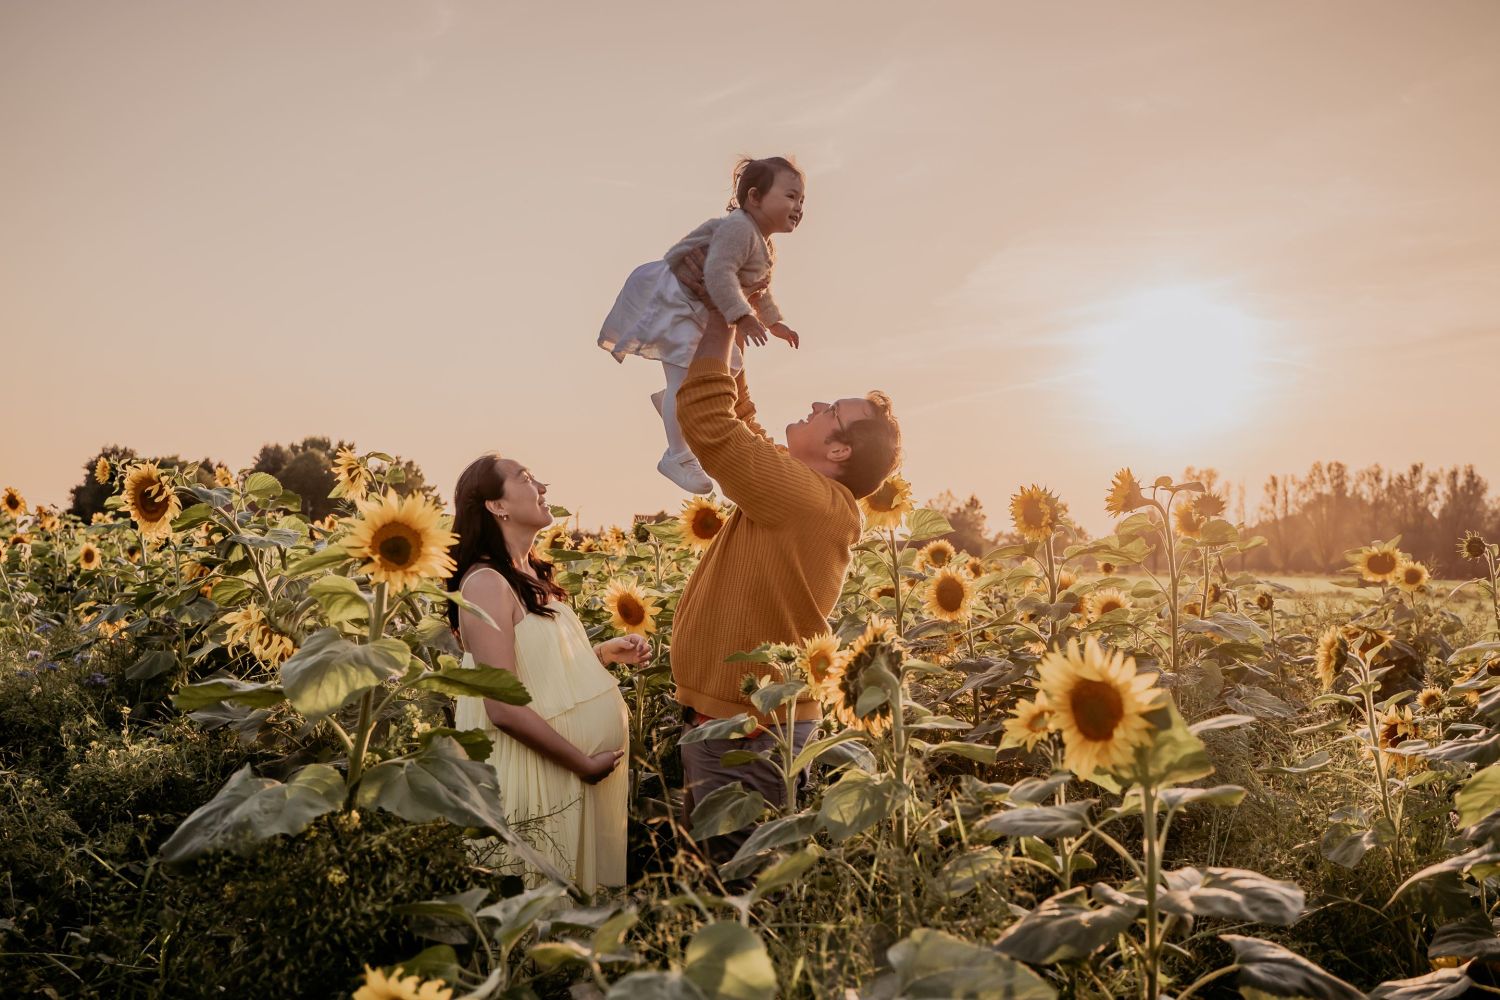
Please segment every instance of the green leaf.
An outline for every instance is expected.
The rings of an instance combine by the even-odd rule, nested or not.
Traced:
[[[1021,837],[1025,836],[1045,838],[1075,836],[1082,832],[1088,821],[1088,814],[1096,800],[1078,800],[1047,806],[1012,808],[985,818],[975,825],[978,830],[1003,836]]]
[[[325,547],[309,555],[290,563],[285,574],[289,578],[295,578],[329,570],[346,562],[353,558],[341,545],[326,545]]]
[[[1297,921],[1305,907],[1305,895],[1296,883],[1271,879],[1254,871],[1215,867],[1204,868],[1184,867],[1163,874],[1169,891],[1159,897],[1158,904],[1163,911],[1189,916],[1210,917],[1285,926]]]
[[[806,744],[793,761],[792,771],[800,773],[821,757],[825,752],[842,743],[860,738],[862,734],[860,730],[848,729],[830,737],[823,738]]]
[[[161,856],[168,865],[179,864],[216,851],[226,850],[248,855],[259,842],[281,834],[298,834],[319,816],[339,808],[345,796],[344,776],[326,764],[311,764],[302,768],[285,784],[272,779],[255,777],[248,764],[235,773],[213,799],[190,814],[162,847]]]
[[[156,677],[175,669],[178,665],[178,660],[173,653],[163,650],[157,650],[146,654],[136,661],[126,670],[126,678],[133,680],[143,680]]]
[[[1300,775],[1316,773],[1330,767],[1332,761],[1331,754],[1327,751],[1320,751],[1294,765],[1282,766],[1271,765],[1261,769],[1266,771],[1291,775]]]
[[[174,705],[180,712],[193,712],[226,701],[234,702],[258,708],[270,707],[285,700],[285,694],[281,687],[266,683],[250,683],[234,678],[213,678],[204,681],[179,687],[173,698]]]
[[[761,899],[773,891],[798,879],[807,871],[816,865],[824,852],[815,844],[808,844],[801,849],[774,863],[758,876],[752,892],[752,899]]]
[[[731,739],[744,737],[756,728],[756,722],[746,713],[725,719],[721,719],[695,726],[680,737],[679,744],[687,744],[717,739]]]
[[[992,764],[996,758],[997,750],[994,746],[960,741],[947,741],[936,744],[928,744],[919,740],[912,740],[911,745],[913,749],[930,757],[946,755],[958,756],[981,763]]]
[[[273,476],[264,472],[251,472],[245,479],[243,483],[243,489],[246,494],[258,501],[268,501],[279,496],[283,490],[281,483]]]
[[[283,686],[292,705],[310,721],[317,721],[338,710],[361,693],[381,685],[388,679],[403,672],[410,655],[405,645],[396,639],[381,639],[369,644],[357,645],[343,638],[336,628],[329,627],[314,633],[281,667]]]
[[[493,753],[493,741],[480,729],[458,730],[446,727],[435,727],[422,733],[419,739],[419,747],[426,749],[436,738],[447,737],[456,740],[464,749],[469,759],[477,761],[487,761]]]
[[[212,506],[206,503],[199,503],[185,509],[171,524],[173,531],[188,531],[212,519],[214,510]]]
[[[907,522],[909,542],[917,542],[927,540],[952,533],[954,529],[946,517],[939,511],[928,508],[913,510],[908,516]]]
[[[839,781],[824,791],[819,813],[819,824],[837,841],[841,842],[889,817],[898,796],[899,788],[894,780],[870,775],[863,771],[852,770],[844,773]]]
[[[448,983],[457,982],[460,968],[456,952],[451,945],[439,944],[427,948],[410,958],[404,960],[399,963],[404,976],[416,975],[426,979],[441,979]]]
[[[1152,742],[1146,749],[1137,751],[1133,769],[1128,774],[1131,779],[1143,785],[1149,783],[1159,788],[1193,781],[1211,775],[1214,769],[1201,740],[1193,734],[1179,713],[1174,703],[1168,700],[1164,708],[1153,711],[1149,716],[1157,726]]]
[[[719,873],[722,879],[731,880],[743,877],[763,861],[768,852],[777,848],[805,841],[815,834],[818,824],[817,813],[803,812],[789,816],[772,819],[756,827],[731,860],[720,866]]]
[[[1369,994],[1370,1000],[1457,1000],[1475,995],[1475,982],[1467,976],[1463,968],[1442,968],[1421,976],[1400,980],[1385,981]],[[1478,995],[1490,995],[1486,991]]]
[[[1362,992],[1308,960],[1273,942],[1239,935],[1225,934],[1219,937],[1231,946],[1241,967],[1238,976],[1241,987],[1247,986],[1264,991],[1278,997],[1305,997],[1311,1000],[1365,1000]]]
[[[1056,991],[1026,966],[999,954],[994,950],[930,928],[919,928],[886,951],[896,979],[896,995],[913,1000],[949,1000],[956,997],[971,1000],[1054,1000]]]
[[[704,993],[681,973],[673,971],[668,972],[651,971],[632,973],[611,985],[605,1000],[708,1000]]]
[[[1500,808],[1500,764],[1493,764],[1475,773],[1453,797],[1459,812],[1458,827],[1467,828]]]
[[[945,863],[938,873],[936,879],[948,899],[960,898],[975,888],[981,880],[991,875],[1002,875],[1006,869],[1006,859],[993,847],[986,846],[968,850]]]
[[[1087,906],[1086,888],[1080,887],[1051,897],[1009,928],[995,943],[996,950],[1024,962],[1036,965],[1052,964],[1060,961],[1085,958],[1131,925],[1142,906],[1125,897],[1109,898],[1098,909]]]
[[[694,935],[686,950],[683,973],[707,996],[729,1000],[773,1000],[777,990],[777,980],[774,968],[761,940],[755,932],[736,922],[719,921],[705,925]]]
[[[238,578],[226,578],[216,581],[213,586],[212,599],[219,604],[227,606],[235,604],[238,599],[253,589],[252,584],[245,580]]]
[[[454,696],[482,697],[513,705],[525,705],[531,701],[531,696],[514,672],[500,668],[480,665],[473,668],[449,667],[426,674],[412,686],[437,691]]]
[[[369,603],[355,583],[346,577],[330,574],[313,581],[307,593],[316,600],[330,623],[367,621],[370,613]]]
[[[746,789],[737,781],[716,789],[696,803],[691,819],[691,832],[695,840],[730,833],[743,828],[758,819],[765,807],[765,801],[760,792]]]
[[[540,918],[560,900],[566,898],[567,894],[565,887],[555,884],[546,884],[541,886],[501,900],[476,912],[476,917],[494,920],[500,924],[493,938],[500,944],[502,960],[510,950],[536,923]]]
[[[1179,808],[1191,804],[1205,804],[1228,807],[1236,806],[1245,798],[1246,791],[1243,787],[1232,785],[1220,785],[1208,788],[1175,788],[1163,790],[1160,794],[1161,802],[1169,808]]]
[[[801,680],[771,683],[754,691],[750,696],[751,704],[764,715],[771,715],[780,707],[798,697],[802,697],[808,693],[807,687]]]

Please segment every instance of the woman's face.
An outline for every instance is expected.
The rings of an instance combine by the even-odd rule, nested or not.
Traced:
[[[540,529],[551,525],[553,518],[545,499],[547,484],[537,481],[528,468],[513,460],[501,459],[501,466],[504,476],[504,489],[503,496],[499,503],[511,522],[520,527]]]

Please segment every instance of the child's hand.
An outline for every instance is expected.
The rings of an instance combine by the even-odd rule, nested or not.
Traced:
[[[790,328],[783,322],[778,322],[769,329],[770,334],[788,343],[795,349],[799,348],[800,344],[800,337],[798,333]]]
[[[759,317],[752,313],[748,313],[736,321],[735,328],[737,336],[757,346],[763,346],[767,343],[769,331]]]

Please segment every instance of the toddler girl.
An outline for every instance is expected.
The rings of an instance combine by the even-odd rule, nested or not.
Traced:
[[[597,343],[621,362],[628,353],[662,362],[666,375],[666,388],[651,397],[663,420],[668,445],[657,467],[662,474],[689,492],[707,493],[713,485],[684,441],[676,417],[675,398],[705,328],[708,308],[682,287],[672,270],[691,251],[706,247],[703,281],[714,306],[736,330],[736,342],[730,366],[737,372],[742,365],[741,345],[747,340],[760,346],[772,335],[797,348],[800,336],[785,324],[768,288],[752,307],[744,291],[770,279],[775,258],[771,235],[792,232],[802,219],[805,184],[801,171],[783,157],[741,160],[734,173],[735,196],[726,208],[729,214],[706,221],[669,249],[663,259],[639,266],[631,273],[601,329]]]

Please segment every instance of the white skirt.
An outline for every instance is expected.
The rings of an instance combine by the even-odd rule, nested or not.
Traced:
[[[685,368],[690,365],[707,323],[708,308],[682,287],[665,261],[659,260],[638,266],[628,277],[600,331],[597,343],[621,363],[628,354]],[[737,371],[743,366],[740,349],[736,344],[732,349],[730,369]]]

